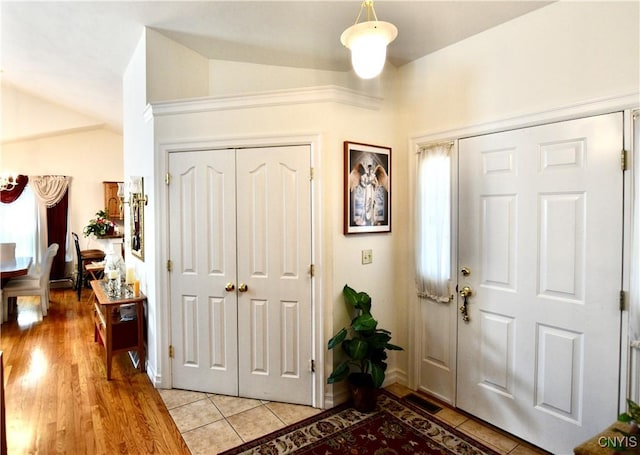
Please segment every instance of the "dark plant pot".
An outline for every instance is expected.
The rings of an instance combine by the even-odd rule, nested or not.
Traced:
[[[349,386],[353,402],[353,407],[358,411],[367,413],[372,412],[376,409],[378,390],[373,384],[373,381],[370,375],[362,373],[351,373],[348,378]]]

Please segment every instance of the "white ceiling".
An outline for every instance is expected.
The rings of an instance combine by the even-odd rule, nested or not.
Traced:
[[[122,109],[121,95],[122,75],[132,53],[143,32],[143,26],[148,26],[210,58],[299,67],[344,71],[349,70],[349,52],[340,44],[339,37],[343,30],[354,23],[360,7],[360,1],[185,1],[52,1],[38,2],[1,0],[1,65],[3,81],[21,90],[90,116],[117,128],[121,125]],[[388,48],[388,62],[399,66],[482,31],[549,4],[540,0],[486,1],[413,1],[379,0],[374,4],[378,18],[396,24],[399,36]]]

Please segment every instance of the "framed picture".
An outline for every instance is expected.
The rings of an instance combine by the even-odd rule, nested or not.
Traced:
[[[344,150],[344,234],[391,232],[391,148],[345,141]]]
[[[131,211],[130,215],[131,237],[131,251],[133,255],[144,261],[144,207],[147,203],[147,199],[144,195],[144,177],[131,177],[132,183],[130,186],[130,207]]]

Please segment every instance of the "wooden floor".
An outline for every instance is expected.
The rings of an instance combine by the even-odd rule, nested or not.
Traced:
[[[148,377],[134,369],[127,355],[122,353],[114,358],[111,381],[106,380],[104,349],[93,341],[91,306],[86,303],[90,290],[83,290],[83,301],[79,303],[73,290],[51,290],[52,303],[44,320],[36,309],[36,300],[19,298],[19,313],[0,326],[0,350],[4,352],[7,434],[8,454],[34,453],[101,454],[190,454],[187,447],[156,389],[152,386]]]

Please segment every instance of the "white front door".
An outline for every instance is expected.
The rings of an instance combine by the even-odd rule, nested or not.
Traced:
[[[457,407],[554,453],[572,453],[573,447],[607,427],[617,416],[620,351],[620,319],[619,297],[622,282],[623,184],[620,155],[623,145],[623,114],[617,113],[470,138],[459,141],[459,268],[468,267],[469,276],[458,275],[459,289],[468,286],[473,292],[467,300],[469,322],[458,321],[458,354]],[[465,302],[460,296],[458,307]]]
[[[312,403],[312,373],[309,367],[312,356],[312,303],[310,267],[311,261],[311,215],[310,146],[284,146],[264,148],[170,153],[169,165],[172,181],[169,189],[170,211],[171,303],[171,333],[174,356],[172,364],[173,387],[247,397],[306,404]]]

